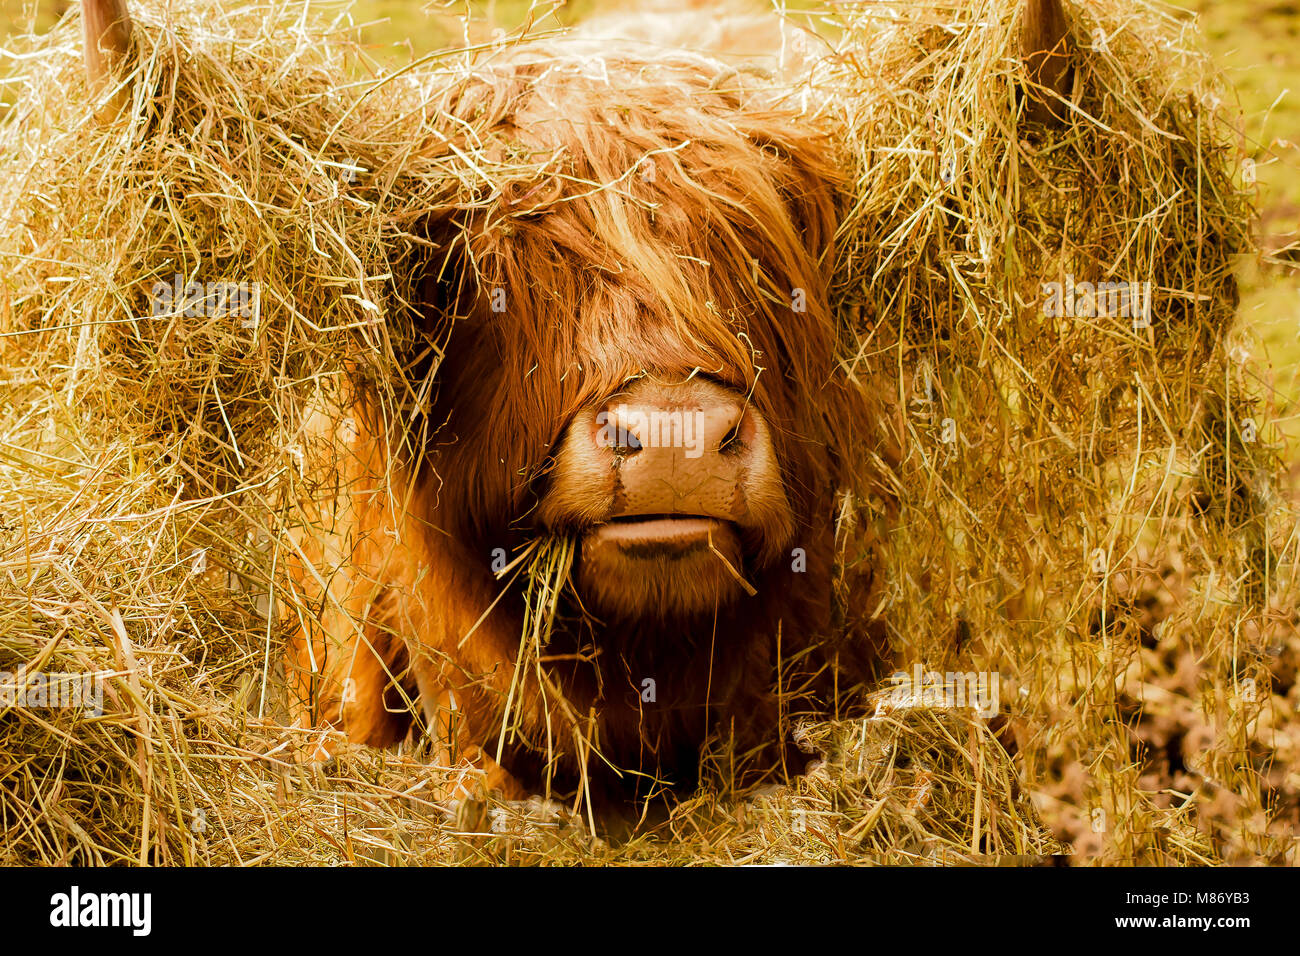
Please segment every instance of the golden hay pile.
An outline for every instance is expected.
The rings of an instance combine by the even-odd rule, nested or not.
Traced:
[[[302,735],[282,726],[283,550],[302,492],[300,426],[309,404],[355,366],[392,385],[390,409],[415,401],[397,357],[439,346],[413,339],[407,282],[423,251],[412,227],[426,210],[540,172],[447,149],[434,103],[474,51],[452,51],[384,76],[358,52],[346,24],[305,24],[296,9],[137,4],[132,104],[114,125],[91,119],[75,18],[38,42],[9,79],[0,146],[0,672],[105,675],[103,710],[0,701],[0,863],[933,862],[1042,857],[1070,841],[1078,858],[1111,863],[1295,860],[1297,722],[1295,522],[1273,491],[1277,448],[1235,349],[1233,257],[1248,249],[1248,192],[1234,181],[1233,119],[1183,23],[1157,7],[1114,0],[1069,7],[1081,53],[1073,124],[1051,132],[1018,124],[1018,1],[899,2],[824,14],[837,49],[794,94],[842,133],[857,202],[844,225],[839,290],[846,370],[893,399],[888,428],[901,451],[891,493],[845,506],[843,571],[878,560],[889,586],[885,604],[846,612],[886,618],[901,668],[997,675],[1000,704],[993,719],[887,687],[866,717],[800,728],[815,769],[786,788],[754,794],[698,794],[657,827],[620,840],[553,804],[439,806],[431,797],[445,773],[418,754],[347,750],[328,768],[294,763]],[[154,319],[148,297],[174,279],[257,284],[255,308]],[[1045,315],[1043,283],[1150,282],[1149,321],[1096,313],[1080,295]]]

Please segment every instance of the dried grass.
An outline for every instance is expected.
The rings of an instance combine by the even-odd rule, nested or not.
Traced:
[[[821,764],[789,786],[756,794],[707,791],[617,842],[553,804],[439,804],[433,797],[446,774],[421,752],[345,749],[328,768],[294,763],[305,736],[285,726],[278,660],[289,599],[280,582],[305,485],[300,427],[312,406],[354,372],[380,385],[391,421],[418,398],[441,344],[420,339],[406,312],[412,268],[424,252],[413,226],[428,209],[536,172],[446,149],[432,101],[472,51],[450,51],[388,76],[358,52],[346,23],[306,24],[296,7],[134,6],[138,60],[125,121],[104,126],[91,120],[75,22],[64,22],[15,67],[4,98],[16,104],[0,127],[0,384],[8,400],[0,413],[0,670],[105,675],[104,713],[0,704],[0,861],[32,863],[465,863],[954,862],[1039,859],[1070,840],[1078,857],[1107,863],[1293,860],[1297,801],[1294,668],[1297,646],[1294,518],[1273,491],[1278,444],[1250,390],[1251,365],[1236,360],[1234,256],[1249,250],[1250,192],[1235,181],[1235,118],[1185,23],[1158,5],[1107,0],[1071,9],[1083,54],[1073,124],[1057,131],[1019,125],[1015,0],[878,2],[819,12],[839,48],[794,95],[841,130],[856,203],[843,228],[837,296],[846,372],[891,395],[897,414],[881,423],[902,451],[891,493],[845,503],[841,573],[876,560],[887,582],[887,604],[850,613],[884,616],[902,669],[997,672],[1002,692],[998,718],[890,699],[870,716],[803,727],[801,740]],[[1078,279],[1152,282],[1151,327],[1117,317],[1045,317],[1042,282]],[[259,284],[258,315],[149,316],[148,293],[172,276]],[[536,663],[571,552],[540,546],[512,567],[533,590],[521,658]],[[862,529],[886,529],[874,552],[859,553]]]

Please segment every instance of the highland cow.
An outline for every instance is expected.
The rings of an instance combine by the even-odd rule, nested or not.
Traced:
[[[836,361],[844,346],[828,300],[844,186],[833,138],[815,117],[749,87],[743,72],[689,52],[646,52],[643,44],[568,40],[523,46],[471,73],[438,104],[493,154],[535,164],[537,174],[508,182],[487,202],[430,214],[431,257],[423,321],[447,342],[421,422],[394,438],[361,388],[352,401],[349,464],[322,563],[336,570],[289,652],[303,720],[379,747],[402,740],[417,714],[443,762],[470,767],[511,796],[544,789],[638,798],[694,786],[702,776],[743,784],[799,773],[808,758],[790,745],[797,714],[836,711],[877,676],[885,646],[868,541],[854,541],[855,569],[837,568],[837,513],[879,485],[870,466],[896,454],[883,442],[878,401]],[[553,607],[539,609],[519,578],[495,574],[529,543],[572,541],[572,572]],[[1059,3],[1031,0],[1025,27],[1031,78],[1060,86],[1070,76]],[[545,646],[526,636],[525,617],[546,617]],[[316,431],[336,447],[335,416],[321,415]],[[299,574],[308,595],[319,575]]]

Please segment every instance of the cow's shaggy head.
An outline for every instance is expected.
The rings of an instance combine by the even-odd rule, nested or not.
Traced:
[[[434,237],[451,249],[438,263],[439,310],[458,315],[438,378],[434,467],[443,478],[441,511],[486,544],[520,528],[577,535],[582,543],[577,584],[591,610],[611,618],[692,616],[739,599],[749,580],[798,543],[862,417],[851,391],[838,382],[833,358],[836,342],[826,297],[839,187],[828,139],[814,122],[743,91],[743,78],[697,58],[654,60],[607,54],[598,58],[534,49],[498,67],[486,66],[455,91],[444,107],[472,123],[495,160],[535,166],[534,176],[518,177],[485,208],[439,222]]]

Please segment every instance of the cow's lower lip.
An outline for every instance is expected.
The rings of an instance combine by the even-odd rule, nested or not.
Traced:
[[[635,551],[647,548],[682,553],[708,548],[711,539],[715,542],[724,535],[730,537],[730,524],[717,518],[701,516],[648,515],[644,516],[623,516],[594,528],[590,533],[593,543],[611,545],[626,551]]]
[[[576,584],[585,604],[600,613],[630,620],[652,617],[688,616],[712,611],[742,596],[745,561],[741,527],[727,520],[699,515],[646,515],[621,518],[590,528],[582,542]]]

